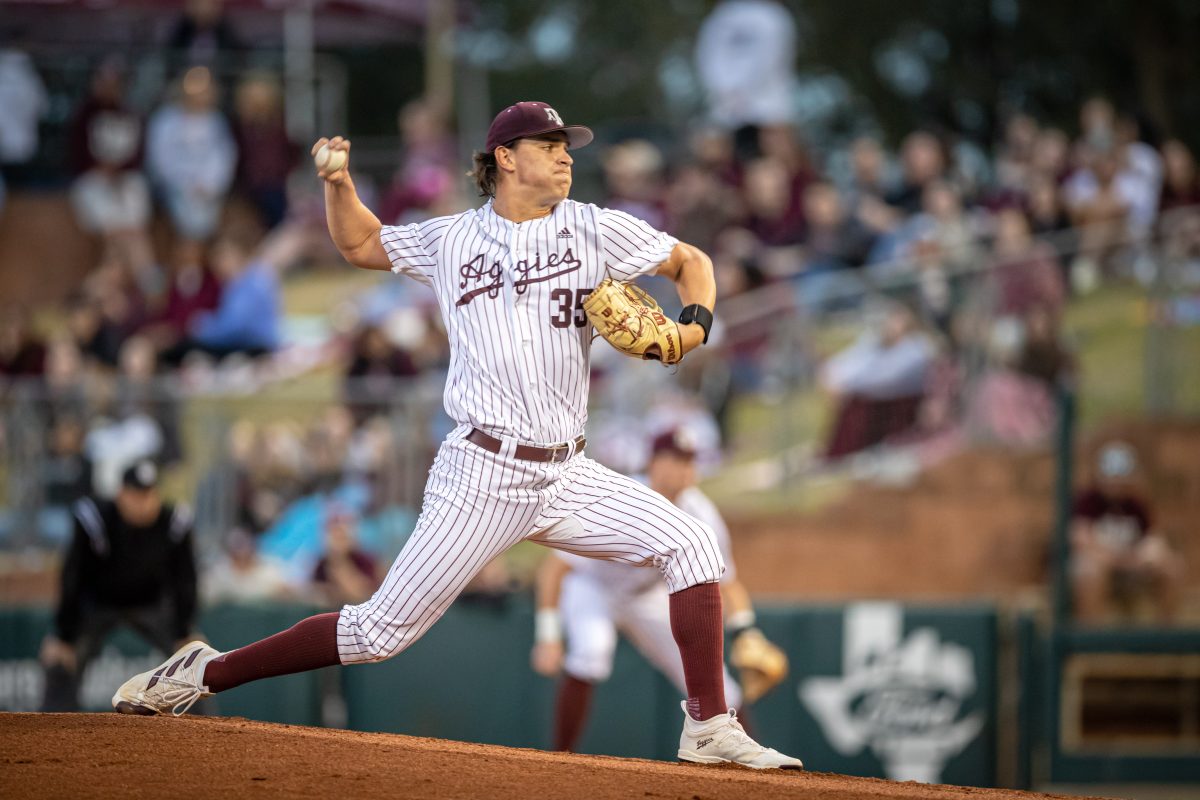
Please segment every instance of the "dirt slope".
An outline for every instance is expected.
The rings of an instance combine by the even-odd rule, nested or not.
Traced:
[[[848,800],[855,798],[1031,798],[1050,797],[1019,792],[899,783],[812,772],[762,773],[735,767],[717,768],[662,762],[560,754],[383,734],[371,734],[260,723],[236,718],[141,718],[116,715],[0,714],[0,780],[5,798],[47,797],[104,798],[312,797],[317,798],[483,798],[505,800],[556,798],[676,798],[680,800],[719,800],[725,798]]]

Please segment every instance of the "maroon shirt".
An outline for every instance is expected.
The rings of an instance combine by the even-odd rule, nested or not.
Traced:
[[[1080,492],[1074,501],[1073,516],[1093,523],[1093,529],[1099,539],[1115,549],[1125,549],[1134,545],[1148,534],[1152,524],[1149,508],[1142,500],[1133,496],[1114,496],[1103,493],[1093,486]]]
[[[349,553],[348,557],[358,571],[365,577],[374,580],[376,576],[375,562],[371,556],[362,551],[354,550]],[[328,556],[321,558],[314,571],[313,580],[317,583],[325,583],[329,581]]]
[[[186,278],[179,275],[174,275],[168,294],[165,306],[160,315],[154,322],[168,325],[179,335],[186,335],[193,317],[200,312],[215,310],[219,303],[221,292],[221,286],[217,279],[209,269],[203,267],[198,271],[189,273]]]

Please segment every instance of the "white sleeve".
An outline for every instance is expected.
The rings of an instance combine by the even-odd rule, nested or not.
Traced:
[[[671,235],[658,231],[643,221],[625,212],[609,209],[599,209],[598,224],[607,274],[618,280],[630,280],[644,274],[650,274],[669,257],[678,240]]]
[[[381,230],[381,241],[392,265],[392,272],[407,275],[424,284],[432,287],[437,263],[437,256],[443,238],[451,223],[452,217],[438,217],[423,222],[400,226],[383,226]]]
[[[733,558],[730,534],[728,528],[715,505],[699,488],[693,486],[681,493],[676,501],[676,505],[685,512],[711,527],[715,532],[718,546],[726,567],[720,583],[728,583],[736,579],[736,568]]]

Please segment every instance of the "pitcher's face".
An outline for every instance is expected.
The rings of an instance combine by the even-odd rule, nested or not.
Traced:
[[[566,133],[554,132],[541,136],[518,140],[511,148],[507,148],[513,159],[515,184],[523,190],[545,198],[549,205],[567,198],[571,187],[573,158],[569,155]]]

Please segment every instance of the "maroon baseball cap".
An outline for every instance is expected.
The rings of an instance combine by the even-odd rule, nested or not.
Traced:
[[[664,432],[655,437],[651,444],[651,457],[666,453],[689,459],[696,457],[698,451],[697,442],[691,432],[684,428],[676,428]]]
[[[569,149],[577,149],[586,145],[593,140],[593,132],[587,127],[575,125],[566,125],[557,111],[546,103],[535,101],[523,101],[509,106],[496,115],[489,128],[484,151],[490,153],[500,146],[507,145],[519,139],[560,131],[567,133]]]

